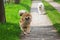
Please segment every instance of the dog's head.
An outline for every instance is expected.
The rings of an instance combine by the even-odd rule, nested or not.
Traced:
[[[42,9],[42,5],[39,5],[39,9],[41,10]]]
[[[22,15],[22,19],[26,21],[31,21],[32,17],[30,13],[25,13]]]

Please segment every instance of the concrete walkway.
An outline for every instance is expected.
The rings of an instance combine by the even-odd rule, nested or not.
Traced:
[[[45,0],[48,2],[55,8],[60,12],[60,4],[57,3],[52,0]]]
[[[31,29],[31,33],[29,35],[25,36],[20,36],[22,37],[21,40],[60,40],[60,39],[57,33],[56,32],[55,28],[51,26],[53,25],[52,24],[48,17],[45,15],[39,15],[38,11],[37,10],[38,3],[41,3],[38,1],[32,1],[31,12],[32,18]]]

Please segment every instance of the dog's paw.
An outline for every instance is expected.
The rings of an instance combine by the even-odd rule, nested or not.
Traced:
[[[29,32],[28,34],[30,34]]]
[[[30,34],[31,31],[30,31],[28,32],[26,33],[29,34]]]
[[[24,35],[27,35],[26,31],[25,33],[24,31]]]

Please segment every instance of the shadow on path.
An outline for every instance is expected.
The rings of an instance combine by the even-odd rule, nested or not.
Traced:
[[[43,40],[41,39],[48,40],[55,40],[60,39],[60,35],[58,33],[57,34],[55,30],[56,30],[52,25],[50,26],[31,26],[31,33],[26,36],[27,35],[23,36],[25,35],[22,36],[21,34],[21,39],[24,40]]]

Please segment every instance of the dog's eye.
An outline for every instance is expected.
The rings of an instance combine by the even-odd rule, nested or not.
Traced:
[[[29,17],[28,18],[29,20]]]

